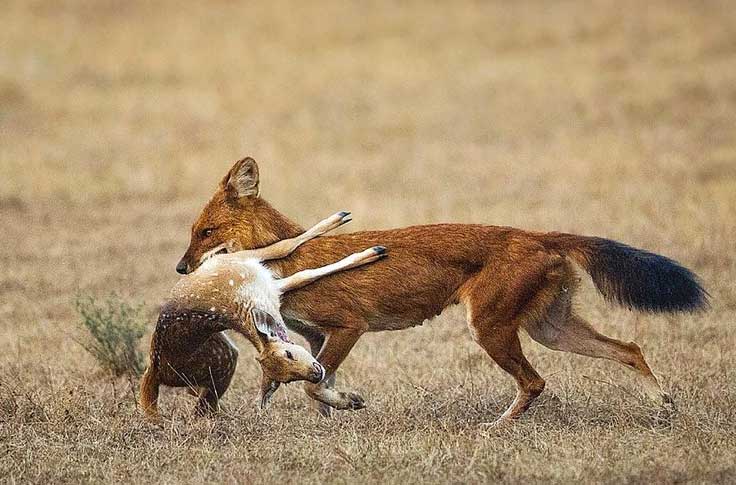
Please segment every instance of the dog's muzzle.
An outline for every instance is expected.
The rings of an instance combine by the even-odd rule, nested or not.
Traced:
[[[183,259],[177,264],[176,269],[177,273],[184,275],[188,274],[188,263]]]

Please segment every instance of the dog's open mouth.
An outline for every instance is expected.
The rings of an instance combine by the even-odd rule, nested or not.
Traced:
[[[228,252],[227,248],[226,247],[222,247],[222,248],[215,252],[214,255],[227,254]]]

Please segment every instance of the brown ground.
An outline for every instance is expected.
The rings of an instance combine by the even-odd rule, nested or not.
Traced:
[[[178,3],[119,1],[17,1],[5,1],[0,9],[0,455],[0,481],[22,482],[127,480],[173,483],[203,481],[375,482],[572,481],[628,482],[725,481],[736,476],[735,280],[736,276],[736,10],[731,2],[473,2],[329,3],[308,8],[285,2],[241,6],[223,0],[185,9]],[[232,161],[249,154],[261,161],[263,196],[306,225],[342,208],[354,212],[352,230],[444,221],[479,222],[607,236],[674,257],[701,274],[713,298],[713,310],[702,316],[644,317],[606,305],[587,285],[580,302],[581,312],[609,335],[638,341],[679,407],[669,418],[640,397],[631,375],[615,364],[548,351],[525,338],[526,353],[548,382],[548,391],[529,414],[509,429],[485,428],[513,398],[513,384],[471,341],[458,308],[421,328],[364,337],[341,370],[341,381],[368,399],[368,409],[320,420],[296,385],[285,390],[265,414],[254,409],[258,370],[244,341],[233,389],[225,398],[228,414],[213,420],[191,420],[192,398],[164,395],[163,408],[174,418],[161,430],[143,422],[136,413],[130,383],[107,378],[74,340],[80,336],[70,301],[78,289],[102,296],[114,291],[146,304],[151,325],[157,305],[178,277],[173,268],[186,247],[190,223]]]

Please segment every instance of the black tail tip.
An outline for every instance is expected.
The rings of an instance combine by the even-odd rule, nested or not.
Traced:
[[[711,309],[710,299],[710,295],[698,282],[696,287],[689,289],[690,294],[684,298],[671,303],[658,310],[656,308],[654,311],[674,312],[695,314],[699,313],[703,313]]]
[[[338,213],[339,216],[343,218],[351,214],[351,212],[347,211],[342,211]]]

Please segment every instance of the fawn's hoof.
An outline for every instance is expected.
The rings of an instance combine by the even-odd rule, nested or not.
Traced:
[[[320,415],[325,418],[329,418],[331,417],[333,412],[333,408],[332,407],[328,405],[323,403],[319,403],[317,407],[317,409]]]
[[[337,214],[341,218],[337,226],[342,225],[352,221],[352,216],[351,212],[347,211],[342,211]]]
[[[353,392],[345,393],[348,400],[349,404],[347,409],[353,410],[357,410],[365,408],[365,402],[363,398],[358,394]]]
[[[674,399],[672,398],[670,394],[666,393],[662,393],[661,397],[661,401],[662,407],[666,409],[671,411],[675,411],[676,407]]]

